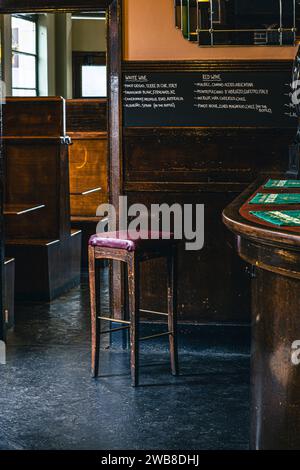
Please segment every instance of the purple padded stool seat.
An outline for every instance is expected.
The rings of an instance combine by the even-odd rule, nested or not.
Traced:
[[[165,336],[169,336],[172,375],[178,375],[177,321],[177,243],[172,233],[158,232],[141,232],[138,237],[131,236],[127,231],[98,233],[92,236],[89,241],[89,271],[92,341],[92,377],[97,377],[99,373],[100,335],[123,330],[130,330],[130,357],[132,385],[137,386],[139,382],[139,341]],[[165,257],[167,261],[168,280],[167,285],[168,309],[167,313],[147,311],[156,315],[165,316],[168,322],[168,331],[160,334],[140,339],[139,332],[139,327],[140,307],[140,278],[139,274],[140,268],[140,263],[146,260]],[[128,301],[125,310],[125,318],[121,320],[102,316],[100,310],[100,268],[98,261],[103,259],[124,262],[127,268],[126,275],[128,292],[126,297]],[[120,324],[120,328],[101,331],[101,320],[112,322]]]
[[[167,247],[170,243],[170,241],[174,241],[174,235],[169,232],[156,232],[152,231],[146,232],[139,232],[138,236],[131,235],[130,232],[124,231],[119,231],[117,232],[109,232],[99,233],[92,236],[89,241],[89,245],[95,247],[99,247],[114,248],[124,250],[131,252],[150,248],[154,249]]]

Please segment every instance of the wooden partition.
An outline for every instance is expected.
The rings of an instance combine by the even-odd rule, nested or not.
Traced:
[[[288,160],[288,147],[291,137],[291,131],[232,129],[136,129],[126,129],[124,136],[125,191],[129,198],[129,203],[143,203],[149,208],[151,204],[205,204],[205,248],[198,252],[187,252],[182,242],[179,251],[179,287],[178,296],[180,319],[184,321],[215,322],[249,322],[250,288],[250,277],[244,265],[236,256],[231,248],[228,235],[222,224],[221,216],[225,205],[231,201],[262,171],[278,171],[283,169]],[[165,293],[160,284],[166,273],[164,264],[154,261],[145,266],[143,274],[143,308],[166,311]]]
[[[79,282],[80,271],[79,266],[81,236],[80,232],[71,231],[69,183],[69,140],[66,133],[65,99],[58,97],[53,98],[9,98],[4,106],[4,141],[6,185],[5,192],[6,254],[16,257],[16,292],[19,297],[50,300]]]
[[[109,50],[108,54],[110,69],[113,73],[115,71],[115,67],[120,68],[121,56],[121,43],[122,39],[121,32],[121,7],[122,5],[120,0],[34,0],[0,0],[0,12],[4,14],[20,12],[57,12],[57,10],[73,12],[78,11],[98,11],[105,8],[108,13],[108,36]],[[114,77],[114,81],[111,85],[109,77],[108,93],[114,108],[112,112],[120,114],[121,103],[119,99],[120,92],[115,94],[115,89],[119,84],[118,79],[114,73]],[[3,219],[1,210],[0,219],[1,244],[0,248],[1,264],[3,264],[4,258],[3,230]],[[115,120],[114,127],[110,130],[113,130],[114,137],[120,141],[121,129],[118,125],[118,120]],[[0,298],[0,340],[4,339],[2,307]],[[119,159],[121,155],[119,146],[114,145],[111,154],[114,159]],[[2,154],[0,151],[0,173],[1,183],[3,183],[3,161]],[[2,208],[3,202],[3,195],[2,190],[3,184],[1,184],[0,193],[0,205]],[[0,285],[2,285],[2,270],[0,270]],[[115,27],[118,23],[118,28],[117,33]]]
[[[108,202],[108,182],[107,115],[107,100],[94,99],[88,100],[75,99],[77,100],[67,100],[67,133],[71,137],[72,143],[69,156],[70,180],[71,212],[71,218],[72,226],[81,229],[83,233],[83,244],[82,248],[83,260],[83,266],[86,267],[87,253],[87,240],[90,235],[95,232],[97,223],[100,219],[96,215],[97,209],[100,204]]]

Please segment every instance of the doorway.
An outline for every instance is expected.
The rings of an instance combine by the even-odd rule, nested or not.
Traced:
[[[40,104],[50,96],[61,96],[66,100],[64,104],[66,111],[66,136],[72,132],[73,141],[70,147],[73,157],[68,168],[70,176],[70,224],[75,232],[83,229],[85,243],[91,229],[96,222],[94,210],[99,198],[111,198],[109,185],[111,161],[112,157],[120,160],[120,146],[117,142],[120,129],[118,118],[110,126],[112,109],[119,117],[119,97],[120,89],[119,82],[111,86],[111,72],[115,71],[120,80],[121,60],[121,8],[119,0],[111,2],[91,1],[82,12],[82,6],[74,0],[58,10],[36,5],[24,7],[21,1],[0,10],[3,15],[1,29],[10,32],[9,42],[2,41],[3,59],[2,66],[2,76],[7,83],[7,93],[11,104],[21,98],[41,100]],[[5,189],[1,198],[1,286],[3,294],[5,289],[5,259],[4,232],[8,233],[5,213]],[[0,310],[0,339],[5,341],[8,321],[8,311],[1,305]],[[97,156],[102,155],[101,162],[89,164],[89,153]],[[84,178],[78,171],[89,166],[88,177]],[[5,172],[1,170],[2,180],[2,188],[6,188]],[[90,142],[84,133],[94,134]],[[5,150],[2,154],[1,165],[5,159]],[[92,119],[85,119],[87,112],[91,115]],[[95,135],[100,133],[104,134],[98,140]],[[88,207],[88,214],[81,213]],[[114,135],[114,140],[110,140],[110,135]],[[94,181],[100,176],[102,181]],[[103,157],[104,153],[106,157],[105,165]],[[26,47],[30,44],[30,52]],[[103,136],[106,132],[106,142]],[[71,174],[77,171],[73,178]],[[87,121],[91,128],[87,128]]]

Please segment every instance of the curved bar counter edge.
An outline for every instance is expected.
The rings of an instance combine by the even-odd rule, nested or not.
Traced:
[[[300,228],[276,228],[245,216],[243,209],[251,197],[267,178],[260,178],[226,208],[223,213],[223,222],[234,235],[234,242],[238,255],[253,267],[252,282],[252,333],[251,368],[251,448],[258,450],[300,449],[300,443],[300,248]]]

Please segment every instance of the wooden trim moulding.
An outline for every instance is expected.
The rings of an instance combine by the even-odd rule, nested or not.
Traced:
[[[154,72],[209,72],[237,72],[241,71],[254,72],[279,72],[292,70],[293,60],[286,59],[286,60],[214,60],[208,60],[202,61],[198,60],[192,61],[123,61],[123,72],[141,73]]]
[[[45,11],[70,12],[78,10],[89,11],[95,11],[107,8],[114,0],[0,0],[0,13],[42,12]]]

